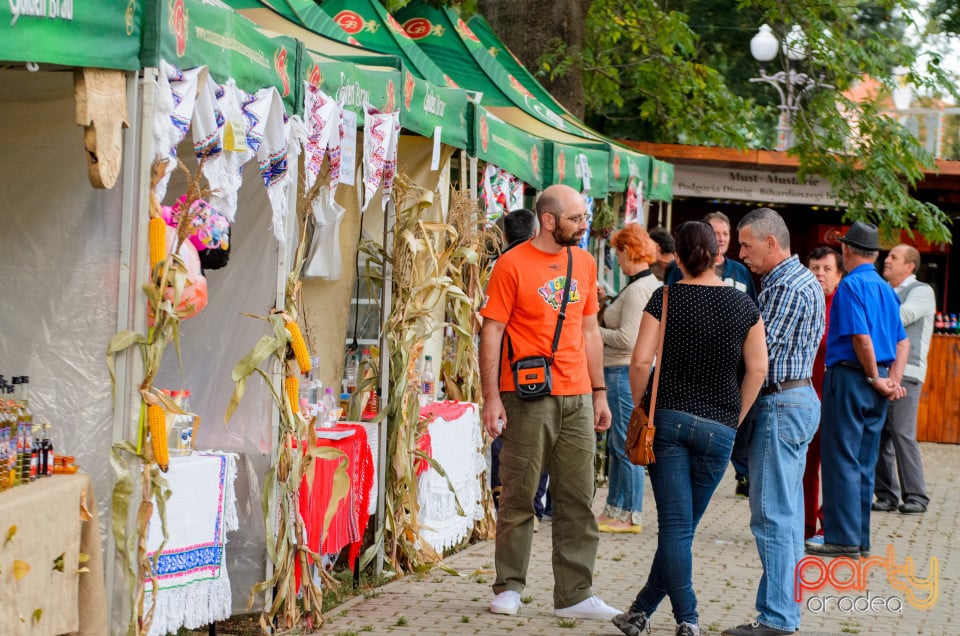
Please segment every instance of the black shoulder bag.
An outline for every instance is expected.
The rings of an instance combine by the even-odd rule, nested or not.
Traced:
[[[508,358],[513,373],[517,396],[521,399],[531,401],[538,400],[551,394],[552,390],[551,368],[558,346],[570,289],[572,274],[572,255],[569,246],[567,250],[568,262],[566,279],[550,356],[529,356],[514,361],[512,343],[507,335]]]

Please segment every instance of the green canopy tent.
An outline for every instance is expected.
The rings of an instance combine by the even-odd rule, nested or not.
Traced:
[[[539,190],[549,185],[545,180],[545,160],[547,153],[547,145],[542,139],[504,121],[484,107],[476,104],[473,139],[475,146],[470,149],[472,155],[487,162],[492,163],[512,174]]]
[[[500,67],[493,62],[483,67],[472,52],[478,47],[480,52],[486,52],[464,22],[449,9],[438,9],[419,2],[409,4],[397,14],[398,19],[416,44],[432,59],[460,86],[474,92],[486,111],[518,129],[543,140],[579,147],[579,152],[587,157],[594,178],[590,179],[591,193],[595,196],[606,196],[608,189],[607,169],[609,155],[606,144],[578,135],[576,130],[530,95]],[[562,165],[554,161],[553,150],[545,158],[545,171],[541,179],[543,187],[559,181],[553,171]],[[581,187],[580,170],[574,169],[571,174],[578,178],[575,187]],[[490,162],[500,165],[494,154]],[[564,150],[561,154],[566,157],[568,151]]]
[[[608,185],[610,192],[621,192],[626,191],[631,165],[635,165],[641,180],[645,178],[647,171],[646,164],[651,160],[648,156],[623,146],[593,130],[573,115],[549,93],[509,50],[498,37],[483,16],[476,14],[466,23],[483,47],[470,47],[475,59],[482,60],[484,64],[496,64],[502,67],[511,79],[516,81],[545,107],[569,123],[584,136],[607,144],[610,155],[610,164],[608,170]]]

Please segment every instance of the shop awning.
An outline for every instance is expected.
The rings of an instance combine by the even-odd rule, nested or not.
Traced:
[[[178,0],[174,3],[166,2],[147,3],[147,13],[144,17],[144,43],[140,55],[141,64],[146,67],[156,67],[162,59],[181,68],[189,68],[206,65],[216,81],[222,84],[232,77],[239,88],[253,93],[263,87],[276,87],[282,97],[287,113],[295,113],[302,104],[302,84],[293,80],[298,74],[302,45],[297,39],[283,35],[269,36],[248,19],[224,5],[206,3],[201,0]]]
[[[674,166],[670,163],[658,160],[653,160],[650,165],[650,171],[649,186],[645,186],[645,195],[648,200],[672,202],[673,194],[672,190],[673,186]]]
[[[13,1],[0,3],[0,61],[40,63],[125,70],[140,69],[141,27],[143,16],[143,3],[126,3],[109,0],[84,0],[65,2],[39,2]]]
[[[547,142],[547,165],[545,173],[552,176],[551,183],[560,183],[568,185],[579,191],[588,191],[595,196],[606,196],[608,189],[609,153],[606,144],[566,144],[559,142]]]
[[[475,147],[470,149],[473,155],[514,175],[537,189],[542,189],[550,183],[544,180],[545,144],[542,139],[504,121],[482,106],[476,104],[474,115],[474,141]]]

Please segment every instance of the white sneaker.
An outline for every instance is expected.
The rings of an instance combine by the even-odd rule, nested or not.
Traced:
[[[597,596],[592,596],[577,604],[566,608],[559,608],[554,610],[554,615],[558,617],[604,620],[610,620],[623,612],[610,606],[605,603]]]
[[[494,614],[511,615],[516,615],[521,607],[521,599],[518,592],[508,590],[500,593],[492,600],[489,607],[489,611]]]

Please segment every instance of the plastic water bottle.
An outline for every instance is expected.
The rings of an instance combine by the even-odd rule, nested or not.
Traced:
[[[424,361],[423,370],[420,378],[421,390],[421,404],[424,405],[435,402],[436,390],[436,386],[435,377],[433,369],[432,356],[426,355]]]
[[[345,367],[344,380],[345,388],[345,392],[352,394],[356,389],[359,364],[359,356],[355,353],[351,353],[348,357]]]
[[[320,428],[328,428],[334,426],[336,422],[337,401],[332,387],[326,387],[324,394],[318,406],[319,408],[318,420]]]

